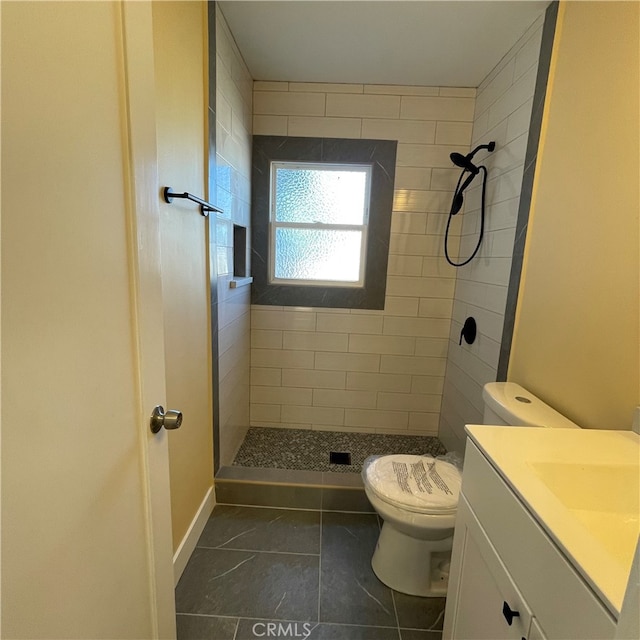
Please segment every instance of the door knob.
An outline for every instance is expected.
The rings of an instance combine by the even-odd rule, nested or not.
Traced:
[[[150,426],[151,430],[154,434],[159,432],[163,427],[168,430],[172,430],[177,429],[181,426],[183,418],[182,412],[175,410],[168,410],[165,412],[162,406],[158,405],[153,410],[150,421]]]

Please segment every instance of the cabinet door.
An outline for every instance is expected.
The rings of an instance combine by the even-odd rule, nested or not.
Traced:
[[[462,495],[459,505],[454,544],[454,551],[445,622],[444,637],[459,640],[515,640],[528,639],[532,616],[530,611],[488,538]]]

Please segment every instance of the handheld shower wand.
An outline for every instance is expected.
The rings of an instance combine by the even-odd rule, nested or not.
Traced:
[[[463,266],[467,264],[474,258],[478,251],[482,241],[484,230],[485,206],[485,197],[487,177],[487,170],[485,166],[477,166],[472,162],[475,155],[481,150],[486,150],[493,153],[495,146],[495,141],[490,142],[490,143],[478,146],[472,151],[466,155],[455,152],[450,154],[451,161],[457,166],[463,169],[456,187],[453,198],[445,233],[445,240],[444,244],[445,256],[449,264],[456,267]],[[482,195],[481,205],[480,230],[477,244],[471,256],[463,262],[457,263],[450,258],[448,251],[448,238],[451,221],[453,216],[460,212],[464,202],[463,192],[468,188],[475,178],[481,171],[483,172]]]

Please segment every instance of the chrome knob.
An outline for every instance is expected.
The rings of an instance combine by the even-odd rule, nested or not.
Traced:
[[[150,421],[150,426],[151,430],[154,434],[159,432],[163,427],[168,430],[172,430],[177,429],[181,426],[183,418],[182,412],[175,410],[167,410],[166,413],[162,406],[158,405],[153,410]]]

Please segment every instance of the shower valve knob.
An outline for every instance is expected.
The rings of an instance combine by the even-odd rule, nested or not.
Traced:
[[[177,429],[181,426],[183,418],[182,412],[175,410],[167,410],[166,413],[162,406],[159,405],[154,408],[150,421],[150,426],[152,433],[157,434],[163,427],[168,430],[173,430]]]

